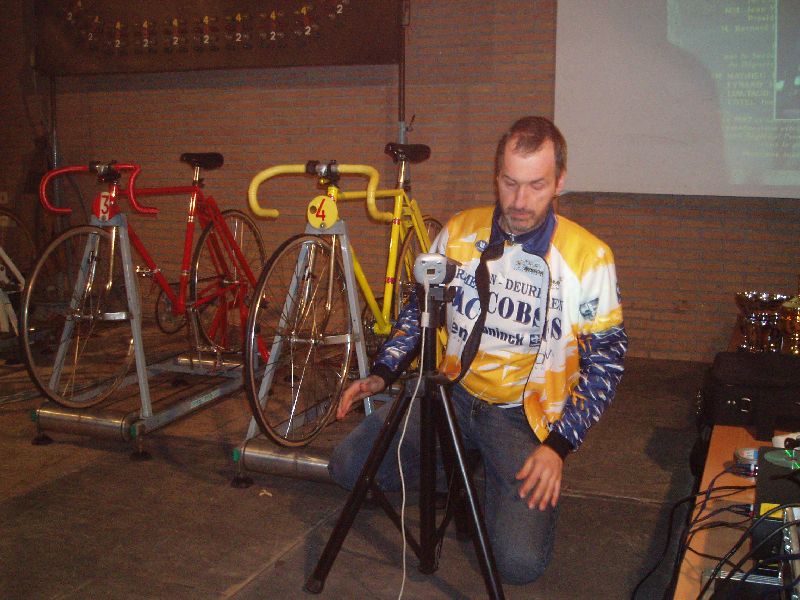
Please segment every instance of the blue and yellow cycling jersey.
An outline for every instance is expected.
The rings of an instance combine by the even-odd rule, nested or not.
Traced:
[[[448,340],[445,355],[438,368],[452,380],[462,372],[461,359],[465,344],[480,313],[475,274],[482,254],[489,246],[503,244],[501,257],[488,261],[489,295],[479,349],[459,383],[471,394],[489,403],[513,406],[522,404],[532,430],[542,442],[554,432],[576,450],[590,427],[610,403],[622,372],[622,360],[627,346],[613,256],[609,247],[581,226],[551,211],[543,224],[534,231],[517,237],[504,234],[497,223],[498,214],[491,206],[463,211],[452,218],[434,242],[432,249],[462,263],[451,283],[453,298],[446,307]],[[401,313],[397,328],[376,361],[372,371],[388,380],[399,375],[409,362],[419,336],[419,312],[415,301]]]

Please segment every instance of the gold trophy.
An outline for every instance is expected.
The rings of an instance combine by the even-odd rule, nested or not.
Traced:
[[[779,310],[780,319],[779,320],[780,326],[783,336],[782,352],[787,354],[800,355],[800,277],[798,277],[798,294],[792,298],[782,303]]]
[[[765,292],[750,291],[736,293],[735,300],[740,312],[739,324],[744,339],[738,350],[752,352],[776,352],[781,350],[781,329],[779,325],[779,310],[789,297],[782,294],[774,294]]]
[[[739,328],[742,335],[742,341],[738,348],[739,351],[754,352],[758,352],[757,341],[757,321],[756,317],[757,301],[758,292],[749,291],[735,293],[735,302],[740,311],[738,318]]]

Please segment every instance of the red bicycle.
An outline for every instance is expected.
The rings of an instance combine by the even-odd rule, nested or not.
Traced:
[[[93,173],[105,189],[94,197],[90,224],[71,228],[54,240],[42,253],[27,283],[23,297],[20,324],[22,350],[31,378],[46,397],[63,406],[78,408],[90,407],[106,399],[121,383],[132,363],[134,352],[130,321],[138,312],[138,292],[132,272],[129,243],[147,266],[143,275],[150,276],[160,289],[155,311],[157,326],[169,334],[190,323],[194,350],[221,353],[242,351],[247,316],[257,273],[266,258],[262,238],[252,218],[237,210],[220,211],[213,197],[204,195],[201,169],[210,170],[223,166],[223,155],[216,153],[185,153],[179,158],[195,170],[191,186],[136,188],[136,181],[142,169],[136,164],[99,163],[55,169],[45,174],[39,189],[41,204],[55,214],[69,214],[72,209],[53,206],[48,197],[48,185],[57,177],[79,173]],[[159,209],[140,204],[139,197],[189,195],[188,212],[179,282],[170,284],[120,209],[120,198],[125,198],[136,213],[155,216]],[[193,244],[196,222],[203,228],[197,243]],[[126,174],[127,185],[120,184]]]

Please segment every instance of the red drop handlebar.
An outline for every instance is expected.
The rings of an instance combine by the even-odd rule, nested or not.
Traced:
[[[158,209],[154,207],[144,206],[137,201],[135,194],[135,182],[141,170],[140,166],[133,164],[118,164],[110,163],[106,165],[99,163],[93,163],[88,166],[71,166],[55,169],[47,172],[42,179],[39,186],[39,199],[45,209],[56,214],[70,214],[73,209],[66,207],[57,207],[50,202],[47,196],[47,189],[50,181],[57,177],[73,173],[98,173],[98,180],[108,182],[110,188],[117,187],[116,194],[124,196],[128,199],[131,206],[136,212],[143,214],[158,214]],[[119,176],[112,179],[105,179],[98,171],[98,165],[109,167],[120,174],[125,171],[130,171],[127,188],[118,188]]]

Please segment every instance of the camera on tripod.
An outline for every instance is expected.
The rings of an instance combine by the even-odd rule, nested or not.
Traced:
[[[413,273],[416,281],[420,284],[439,285],[443,286],[448,284],[455,276],[457,267],[459,267],[460,263],[443,255],[436,253],[424,253],[417,256],[414,265]]]
[[[460,263],[441,254],[435,253],[422,253],[416,257],[413,271],[414,277],[418,284],[418,297],[422,300],[421,305],[420,322],[423,328],[429,327],[436,329],[440,323],[444,322],[444,303],[452,300],[455,295],[455,289],[446,287],[454,278]]]

